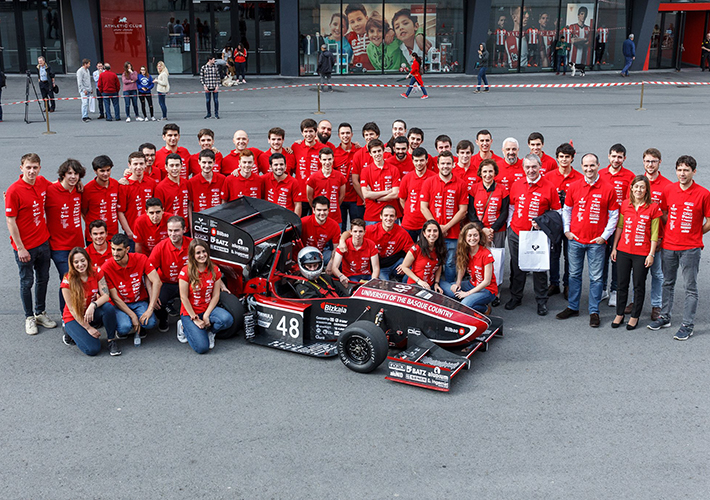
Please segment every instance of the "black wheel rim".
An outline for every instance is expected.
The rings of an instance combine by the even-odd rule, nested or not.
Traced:
[[[361,336],[353,335],[347,342],[345,351],[346,351],[348,358],[357,364],[364,364],[371,359],[372,352],[369,342]]]

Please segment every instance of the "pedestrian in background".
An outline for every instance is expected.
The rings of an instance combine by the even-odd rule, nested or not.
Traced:
[[[627,40],[624,41],[622,47],[622,52],[624,56],[625,60],[625,65],[621,72],[621,77],[629,77],[628,71],[632,64],[635,59],[635,52],[634,35],[630,34]]]
[[[102,62],[97,62],[96,69],[93,73],[93,78],[96,89],[95,93],[98,103],[99,114],[98,119],[105,119],[104,108],[104,100],[101,93],[98,88],[98,82],[101,74],[104,70],[104,66]]]
[[[489,88],[488,81],[486,75],[487,68],[489,57],[489,53],[484,43],[479,44],[478,56],[478,60],[476,65],[479,69],[477,77],[477,86],[475,92],[479,94],[482,81],[485,85],[484,91],[488,92]]]
[[[169,73],[163,61],[158,61],[157,66],[158,76],[156,80],[156,88],[158,95],[158,101],[162,114],[161,120],[167,120],[167,110],[165,96],[170,91],[169,78]]]
[[[151,75],[147,71],[146,66],[141,66],[137,83],[138,95],[140,102],[144,121],[149,121],[146,111],[146,100],[148,104],[150,113],[150,120],[155,121],[153,103],[151,91],[154,86],[154,81]],[[137,117],[137,121],[141,121],[141,117]]]
[[[415,83],[418,84],[422,91],[423,95],[420,99],[426,99],[429,97],[423,84],[422,78],[420,73],[421,59],[419,55],[415,53],[412,53],[412,58],[413,58],[410,70],[409,72],[410,80],[407,91],[400,95],[407,99]]]
[[[245,76],[246,69],[247,51],[244,46],[240,43],[234,53],[234,60],[237,84],[246,83]]]
[[[116,73],[113,72],[109,63],[105,63],[104,68],[105,70],[100,74],[97,86],[102,95],[106,100],[105,104],[106,120],[112,121],[111,105],[113,107],[115,114],[115,121],[121,121],[118,95],[120,90],[120,82]]]
[[[89,114],[89,105],[92,93],[91,75],[89,69],[91,63],[89,59],[82,59],[82,65],[76,72],[78,91],[81,98],[81,107],[82,121],[86,122],[91,121]]]
[[[320,76],[320,86],[322,91],[326,82],[328,83],[329,91],[334,92],[331,83],[330,85],[332,72],[335,62],[335,56],[330,52],[325,44],[321,45],[321,50],[318,57],[317,70]]]
[[[705,68],[706,69],[710,70],[710,33],[707,34],[703,41],[701,45],[701,71],[705,72]]]
[[[55,110],[54,88],[55,84],[55,75],[43,56],[39,56],[37,68],[38,73],[39,85],[42,98],[49,107],[49,112],[54,112]]]
[[[215,55],[210,55],[207,62],[200,70],[200,81],[203,86],[205,92],[207,115],[203,118],[207,119],[211,117],[211,98],[214,102],[215,114],[215,118],[219,120],[219,103],[218,99],[219,81],[219,73],[215,61]]]
[[[134,71],[131,63],[127,61],[124,65],[124,71],[122,75],[123,85],[123,92],[125,104],[126,122],[130,122],[130,106],[133,105],[135,115],[138,121],[143,121],[139,118],[137,103],[137,86],[138,74]]]

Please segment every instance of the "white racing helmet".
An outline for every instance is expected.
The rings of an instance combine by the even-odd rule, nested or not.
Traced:
[[[306,278],[310,280],[317,278],[323,272],[323,257],[321,252],[316,247],[308,246],[300,250],[298,254],[298,264],[301,274]],[[315,263],[316,267],[313,266]]]

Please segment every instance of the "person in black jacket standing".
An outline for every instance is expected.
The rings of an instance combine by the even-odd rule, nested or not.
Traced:
[[[332,72],[335,62],[335,56],[330,52],[325,44],[321,45],[321,50],[319,54],[317,66],[317,71],[320,76],[320,81],[321,91],[327,80],[329,91],[333,92],[333,88],[330,84]]]
[[[38,72],[39,85],[43,101],[48,99],[49,111],[51,112],[55,112],[55,102],[53,89],[55,85],[55,75],[43,56],[39,56],[37,68]]]
[[[488,63],[489,57],[489,53],[484,43],[479,44],[478,57],[478,61],[476,65],[479,69],[477,80],[477,86],[475,92],[479,94],[482,81],[485,85],[484,91],[487,92],[489,91],[489,86],[486,74]]]

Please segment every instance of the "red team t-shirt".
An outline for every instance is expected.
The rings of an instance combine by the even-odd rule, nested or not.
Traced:
[[[362,169],[360,176],[360,181],[361,187],[367,187],[372,191],[377,192],[389,190],[400,185],[400,178],[399,170],[395,167],[385,163],[382,168],[377,167],[374,163]],[[364,220],[369,221],[380,221],[380,211],[386,206],[392,204],[397,210],[397,217],[401,216],[401,208],[396,199],[384,201],[365,199],[365,209]]]
[[[104,253],[99,253],[94,247],[93,243],[88,245],[85,249],[91,259],[92,264],[95,269],[99,268],[104,266],[105,262],[112,257],[111,249],[110,244],[108,244]]]
[[[710,218],[710,191],[694,182],[685,192],[680,188],[680,183],[672,183],[664,192],[661,209],[668,214],[663,243],[663,249],[678,251],[696,248],[704,248],[702,228],[705,218]]]
[[[559,197],[553,184],[544,177],[540,177],[535,183],[529,183],[527,178],[523,177],[514,183],[510,189],[510,208],[513,212],[513,216],[510,224],[511,229],[517,234],[521,231],[529,231],[532,227],[532,220],[545,212],[549,210],[560,210],[561,206],[559,201]]]
[[[472,165],[474,164],[469,164],[469,168],[466,170],[462,167],[458,165],[455,166],[453,170],[453,175],[460,179],[467,186],[468,192],[472,189],[475,184],[480,182],[480,179],[477,175],[477,170],[479,170]]]
[[[306,191],[306,181],[312,174],[321,169],[319,154],[320,150],[326,146],[316,140],[315,144],[309,147],[303,142],[294,143],[291,147],[295,158],[295,178],[299,183],[304,195]]]
[[[108,259],[102,268],[105,275],[108,286],[117,290],[119,296],[124,302],[128,304],[149,299],[148,295],[142,279],[144,275],[147,275],[155,269],[149,261],[148,257],[142,254],[129,253],[127,267],[122,267],[113,259]]]
[[[438,174],[428,179],[423,185],[420,198],[420,202],[428,202],[430,211],[437,222],[442,226],[446,225],[450,221],[459,210],[459,205],[468,205],[468,193],[466,185],[459,179],[454,176],[448,181],[442,181]],[[449,229],[446,239],[457,239],[460,232],[460,224],[456,224]]]
[[[571,185],[566,194],[565,206],[572,208],[570,231],[576,235],[578,243],[585,244],[590,244],[592,240],[602,236],[609,219],[608,211],[619,210],[619,205],[616,200],[616,194],[612,186],[599,177],[595,183],[590,185],[585,178]]]
[[[410,172],[414,171],[415,169],[411,155],[407,153],[403,161],[399,161],[395,155],[392,156],[385,160],[386,165],[395,167],[399,171],[400,179]]]
[[[260,174],[266,175],[267,173],[271,173],[271,167],[269,161],[272,154],[271,149],[268,149],[260,154],[257,161],[258,170]],[[295,168],[296,163],[295,156],[286,152],[282,150],[281,153],[285,156],[286,162],[286,171],[287,175],[293,175]]]
[[[70,250],[75,247],[84,247],[84,240],[81,223],[81,213],[82,195],[75,189],[71,192],[67,191],[59,181],[48,186],[45,204],[47,226],[50,231],[50,248],[55,251]]]
[[[352,177],[353,159],[356,153],[360,148],[353,145],[349,151],[342,150],[342,143],[334,151],[334,169],[339,171],[346,178],[346,193],[343,202],[353,202],[358,200],[359,198],[353,186]]]
[[[672,184],[672,182],[663,176],[659,174],[656,179],[652,181],[649,179],[651,190],[651,200],[655,203],[661,206],[663,194],[666,188]],[[658,236],[659,240],[659,248],[660,248],[664,233],[665,224],[662,219],[659,223],[659,232]]]
[[[378,254],[377,248],[373,242],[365,238],[361,247],[356,249],[352,242],[352,237],[346,240],[347,251],[343,252],[337,247],[336,252],[342,256],[342,264],[341,269],[342,273],[349,277],[361,275],[372,275],[371,261],[371,257]]]
[[[421,190],[425,181],[437,175],[429,170],[425,170],[424,174],[420,178],[416,172],[411,172],[405,176],[400,183],[399,198],[406,201],[403,211],[402,227],[407,230],[415,231],[420,230],[426,221],[421,212],[420,203]]]
[[[553,184],[557,188],[558,193],[563,192],[566,194],[572,184],[584,178],[583,174],[575,169],[571,169],[568,175],[564,176],[559,170],[559,168],[555,168],[554,170],[549,171],[545,174],[545,178]]]
[[[479,245],[477,252],[474,256],[469,256],[468,267],[470,278],[470,283],[474,288],[484,281],[485,273],[485,266],[494,263],[494,258],[490,250]],[[491,282],[485,289],[489,291],[494,295],[497,295],[498,291],[498,287],[496,282],[495,273],[491,269]]]
[[[414,256],[414,261],[410,268],[413,273],[422,280],[432,286],[434,285],[437,270],[440,266],[438,258],[433,250],[431,252],[431,258],[424,254],[418,244],[414,244],[409,250]]]
[[[84,310],[86,310],[91,302],[95,300],[99,297],[99,281],[103,278],[104,274],[100,268],[94,268],[94,272],[87,277],[87,281],[82,283],[84,294]],[[76,320],[70,311],[69,307],[66,303],[62,315],[62,319],[65,324]],[[69,289],[70,285],[67,276],[65,275],[60,285],[60,289]]]
[[[158,225],[153,224],[147,214],[140,216],[136,221],[133,228],[134,234],[134,241],[143,245],[146,251],[145,255],[149,255],[156,245],[167,238],[167,220],[174,215],[168,212],[164,212],[161,220]]]
[[[199,212],[221,204],[222,194],[222,188],[225,181],[225,176],[221,174],[213,174],[213,179],[209,182],[200,174],[189,179],[188,184],[189,196],[192,203],[194,212]]]
[[[262,180],[264,188],[264,196],[267,201],[277,204],[291,211],[294,211],[296,202],[302,201],[302,194],[298,182],[292,177],[287,175],[280,181],[276,180],[273,173],[267,173],[262,176]]]
[[[496,183],[493,191],[488,192],[482,182],[476,184],[468,194],[473,198],[475,211],[478,218],[483,224],[484,227],[489,228],[493,225],[500,215],[502,202],[509,194],[507,189],[503,185]],[[503,224],[499,231],[505,231],[507,225]]]
[[[371,241],[375,244],[376,248],[381,259],[386,258],[399,252],[407,250],[413,243],[412,239],[408,232],[396,223],[389,232],[385,230],[381,223],[367,226],[365,234],[365,238]]]
[[[345,186],[346,182],[344,176],[339,172],[333,171],[329,177],[325,177],[322,171],[317,171],[309,177],[306,184],[313,190],[313,198],[320,196],[325,196],[329,201],[329,217],[339,224],[342,222],[339,199],[339,195],[341,186]]]
[[[220,173],[224,175],[229,175],[234,171],[239,169],[239,165],[241,154],[235,149],[223,158],[221,162],[221,169]],[[253,173],[258,174],[258,167],[257,163],[259,157],[263,152],[257,148],[249,147],[245,149],[249,149],[253,154],[254,162]]]
[[[158,243],[151,253],[149,260],[157,272],[162,282],[176,284],[178,281],[178,276],[180,272],[187,264],[188,248],[192,238],[184,236],[181,248],[176,248],[174,244],[169,239],[165,239]]]
[[[499,174],[495,177],[495,181],[506,187],[509,191],[514,182],[521,178],[526,177],[523,168],[523,163],[520,158],[515,164],[511,165],[504,160],[502,162],[498,162],[499,168]]]
[[[21,178],[10,186],[5,195],[6,217],[15,217],[20,236],[25,249],[29,250],[44,244],[50,237],[47,227],[45,216],[45,200],[50,183],[42,175],[37,177],[34,185],[30,185]],[[16,242],[10,237],[13,249],[17,250]]]
[[[620,212],[623,217],[623,227],[621,236],[616,250],[631,254],[644,256],[650,254],[651,244],[651,223],[653,219],[657,219],[661,217],[662,213],[659,205],[653,202],[647,206],[640,206],[637,211],[633,206],[629,200],[622,207]]]
[[[119,191],[118,204],[117,208],[119,212],[124,212],[126,218],[130,227],[133,228],[136,219],[141,215],[145,214],[145,204],[147,200],[153,197],[154,191],[156,184],[154,179],[145,177],[140,181],[133,181],[129,180],[130,185],[119,185]]]
[[[166,212],[170,212],[176,215],[183,217],[187,224],[189,211],[189,197],[188,180],[180,178],[180,183],[178,184],[166,177],[155,187],[154,196],[160,199]]]
[[[339,224],[329,217],[323,225],[319,225],[316,220],[314,215],[310,215],[302,218],[302,234],[301,236],[305,246],[313,246],[322,251],[328,242],[332,241],[334,245],[338,245],[341,233]]]
[[[96,220],[102,220],[106,222],[107,226],[107,239],[118,233],[118,220],[117,213],[119,185],[117,180],[110,178],[106,187],[100,186],[95,179],[87,183],[82,194],[82,210],[86,227],[85,238],[88,242],[90,240],[89,229],[89,224]]]
[[[263,182],[261,177],[257,174],[253,173],[247,178],[243,177],[241,172],[237,175],[231,175],[226,176],[222,189],[222,198],[227,201],[232,201],[245,196],[259,199],[263,198]]]
[[[201,167],[199,161],[199,152],[190,156],[188,164],[188,171],[191,176],[198,175],[201,171]],[[216,152],[213,167],[213,172],[217,173],[221,173],[221,165],[223,160],[223,156],[221,152]]]
[[[155,160],[153,166],[153,170],[157,167],[160,171],[160,180],[164,179],[167,175],[165,164],[167,156],[172,153],[166,146],[156,152]],[[187,180],[189,168],[190,154],[186,148],[178,146],[176,152],[181,157],[182,163],[180,177]]]
[[[222,276],[218,266],[214,266],[214,275],[207,269],[199,274],[200,280],[200,284],[197,289],[193,289],[189,282],[187,265],[180,271],[179,278],[180,281],[184,281],[188,283],[188,299],[195,313],[200,314],[204,313],[207,309],[212,298],[215,284]],[[184,305],[181,305],[181,315],[188,315]]]
[[[603,180],[611,185],[615,189],[617,203],[620,205],[629,198],[629,187],[635,176],[633,172],[623,167],[615,174],[611,174],[610,167],[600,170],[599,174]]]

